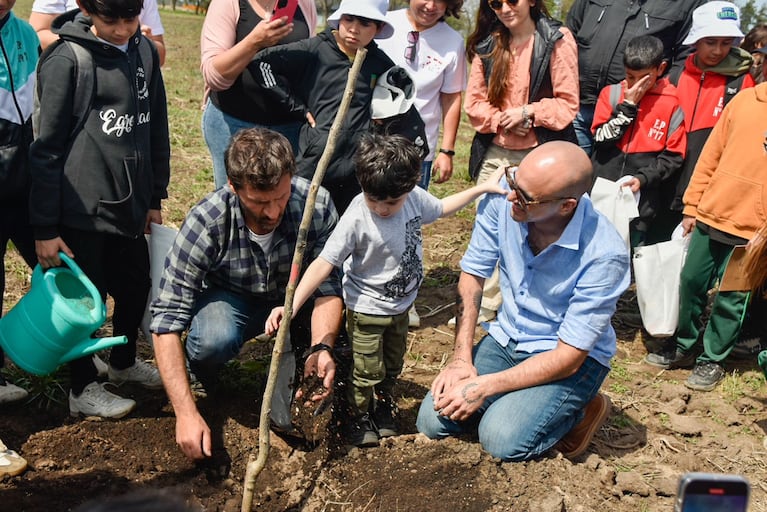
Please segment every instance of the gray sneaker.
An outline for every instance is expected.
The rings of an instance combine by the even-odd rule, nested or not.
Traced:
[[[721,365],[713,362],[703,362],[696,364],[691,374],[685,384],[690,389],[702,391],[712,391],[723,378],[725,374],[724,370]]]
[[[134,400],[121,397],[105,389],[104,384],[93,382],[84,388],[83,392],[79,396],[75,396],[70,390],[69,399],[70,415],[76,417],[80,414],[86,416],[97,416],[107,418],[121,418],[131,412],[136,405]]]
[[[110,365],[108,369],[108,376],[110,381],[118,385],[127,382],[134,382],[139,384],[148,389],[163,389],[163,383],[158,370],[155,366],[136,358],[133,365],[125,369],[119,370],[114,368]]]
[[[0,374],[0,404],[9,403],[22,400],[28,397],[28,392],[24,389],[9,382]]]
[[[644,360],[645,363],[656,367],[665,369],[682,368],[688,368],[694,365],[697,355],[697,351],[692,351],[687,353],[675,348],[674,350],[655,353],[648,353]]]

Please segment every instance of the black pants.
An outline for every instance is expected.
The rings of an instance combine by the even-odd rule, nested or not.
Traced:
[[[117,369],[126,369],[134,364],[138,332],[143,316],[150,287],[149,260],[147,241],[143,235],[136,238],[131,238],[115,235],[84,231],[63,227],[60,231],[62,238],[74,254],[76,263],[94,284],[101,294],[104,301],[109,294],[114,300],[114,310],[112,319],[114,336],[125,335],[128,340],[127,344],[113,347],[109,359],[110,365]],[[97,372],[91,356],[70,361],[71,387],[74,394],[80,394],[85,386],[97,380]]]
[[[26,195],[22,195],[19,200],[12,201],[8,200],[3,200],[0,206],[0,271],[0,301],[4,297],[5,277],[4,259],[8,243],[11,240],[27,264],[33,269],[37,262],[33,233],[29,223],[29,208]],[[0,347],[0,369],[4,364],[4,353]],[[0,316],[2,316],[2,303],[0,303]]]

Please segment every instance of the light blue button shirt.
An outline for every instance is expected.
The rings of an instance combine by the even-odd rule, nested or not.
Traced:
[[[460,265],[464,272],[484,278],[490,277],[497,262],[500,268],[500,284],[503,302],[496,321],[489,323],[488,332],[504,347],[512,339],[517,342],[517,349],[524,352],[534,352],[554,349],[559,339],[572,346],[589,352],[589,356],[607,367],[616,350],[616,337],[611,321],[618,299],[630,283],[629,258],[624,241],[607,218],[595,211],[589,197],[585,194],[580,200],[573,217],[558,240],[536,256],[527,244],[528,224],[514,221],[511,216],[511,204],[504,195],[493,194],[485,196],[479,207],[470,243]]]

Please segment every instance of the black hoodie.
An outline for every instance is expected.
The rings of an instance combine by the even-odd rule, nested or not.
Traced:
[[[297,174],[311,180],[326,145],[330,129],[340,105],[352,61],[339,47],[333,35],[333,31],[328,28],[317,36],[296,42],[265,49],[259,52],[249,66],[254,77],[271,96],[273,101],[282,105],[285,110],[302,115],[310,111],[315,118],[316,126],[312,127],[305,123],[301,128],[297,158]],[[342,124],[333,156],[328,166],[323,184],[329,191],[339,212],[343,211],[348,203],[360,190],[354,174],[354,155],[360,136],[371,128],[371,100],[377,78],[394,65],[373,40],[367,47],[368,53],[361,68],[347,116]],[[339,188],[351,189],[340,194]]]
[[[38,75],[40,86],[40,129],[30,151],[32,181],[30,216],[37,240],[57,238],[61,225],[77,229],[136,237],[142,234],[149,209],[159,209],[161,200],[166,198],[170,171],[170,150],[165,91],[156,50],[152,44],[153,60],[150,84],[146,84],[146,75],[137,46],[142,36],[139,30],[131,37],[127,53],[98,39],[91,31],[90,19],[73,10],[54,20],[60,38],[83,46],[92,54],[95,71],[95,89],[91,109],[81,130],[74,134],[73,99],[75,93],[76,61],[72,50],[65,44],[58,45],[42,63]]]

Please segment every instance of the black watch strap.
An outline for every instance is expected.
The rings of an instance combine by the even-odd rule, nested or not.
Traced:
[[[304,358],[308,358],[311,355],[317,352],[322,351],[328,351],[332,357],[333,355],[333,347],[330,346],[324,343],[319,343],[309,347],[304,354]]]
[[[453,150],[449,150],[444,148],[440,148],[439,151],[439,152],[447,155],[452,157],[453,156],[455,155],[455,151]]]

